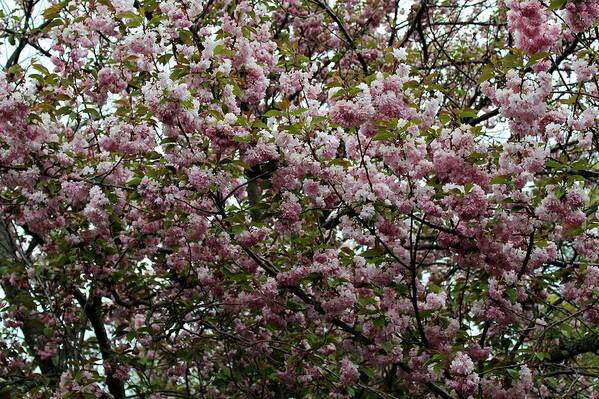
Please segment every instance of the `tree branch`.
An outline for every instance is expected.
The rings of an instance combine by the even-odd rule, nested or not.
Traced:
[[[84,295],[77,289],[73,291],[75,297],[83,309],[86,316],[90,322],[94,331],[102,357],[103,361],[111,366],[112,370],[106,372],[106,383],[109,391],[115,399],[124,399],[126,398],[123,380],[122,381],[113,376],[116,363],[114,357],[114,352],[111,346],[104,324],[100,308],[101,306],[101,297],[90,294],[89,298],[86,299]]]
[[[558,69],[560,63],[573,53],[577,46],[580,40],[577,37],[564,51],[556,60],[553,65],[549,68],[548,72],[550,74]],[[469,125],[474,126],[480,123],[492,118],[500,113],[500,109],[496,108],[478,117],[471,119],[468,123]],[[530,66],[524,70],[525,73],[533,70]]]
[[[351,49],[355,52],[365,74],[368,74],[368,66],[365,60],[362,55],[358,50],[355,44],[355,42],[342,22],[332,9],[324,1],[318,0],[309,0],[313,3],[317,5],[323,9],[334,21],[338,26],[343,35],[346,39]]]
[[[569,360],[581,354],[599,351],[599,335],[595,333],[591,333],[584,337],[576,340],[565,342],[552,351],[550,353],[550,360],[554,363],[561,363]]]
[[[38,354],[39,344],[38,337],[43,337],[43,325],[37,324],[31,314],[35,309],[30,309],[30,306],[35,306],[35,302],[30,292],[26,289],[17,288],[9,283],[3,283],[1,286],[5,294],[6,299],[9,304],[16,309],[16,319],[22,324],[20,328],[23,334],[25,343],[32,354],[43,375],[50,380],[50,385],[56,385],[62,373],[62,369],[54,364],[51,358],[47,359],[42,359]],[[15,260],[16,247],[7,225],[4,221],[0,219],[0,260],[5,260],[10,262],[17,266],[20,264]],[[29,311],[23,314],[22,310],[25,310]]]
[[[427,0],[422,0],[411,24],[406,33],[399,44],[400,48],[404,46],[410,38],[418,26],[419,22],[427,8]]]

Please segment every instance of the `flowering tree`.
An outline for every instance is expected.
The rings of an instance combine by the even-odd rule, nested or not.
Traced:
[[[599,384],[598,145],[598,0],[517,1],[237,0],[21,0],[0,10],[0,31],[5,62],[0,83],[0,397],[83,398],[596,398]]]

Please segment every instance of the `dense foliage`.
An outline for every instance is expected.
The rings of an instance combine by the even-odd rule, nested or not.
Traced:
[[[298,0],[21,0],[0,10],[3,67],[0,82],[0,397],[55,398],[599,398],[599,248],[598,85],[597,77],[599,0],[482,0],[478,1]]]

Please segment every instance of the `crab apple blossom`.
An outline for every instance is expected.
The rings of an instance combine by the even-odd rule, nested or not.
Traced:
[[[385,398],[500,399],[599,398],[599,166],[598,0],[345,0],[3,0],[0,26],[0,398],[76,399],[175,398]]]

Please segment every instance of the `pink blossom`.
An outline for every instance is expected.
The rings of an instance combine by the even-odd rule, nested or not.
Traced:
[[[514,0],[509,0],[506,5],[511,9],[508,13],[508,24],[509,30],[515,34],[516,42],[516,46],[524,50],[530,55],[550,49],[555,44],[555,40],[558,36],[560,31],[559,26],[548,23],[550,14],[543,4],[537,0],[528,0],[521,2]]]
[[[359,379],[359,374],[358,367],[346,357],[344,357],[341,362],[340,369],[341,376],[341,381],[344,385],[349,386],[353,385],[357,383]]]

